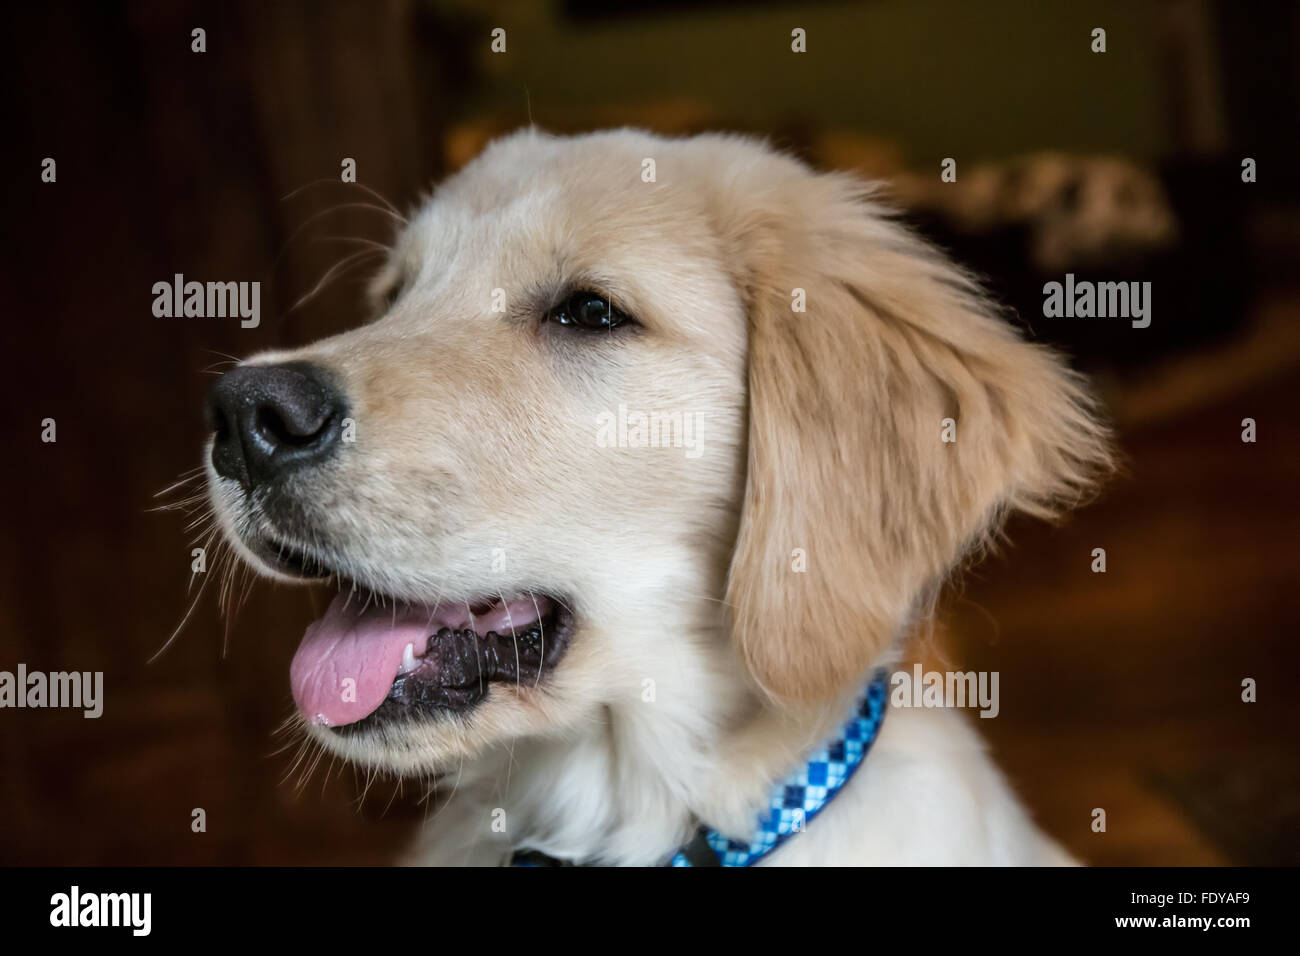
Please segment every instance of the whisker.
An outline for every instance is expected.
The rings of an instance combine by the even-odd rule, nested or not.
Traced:
[[[367,245],[386,254],[392,252],[392,246],[362,237],[346,236],[324,236],[322,237],[314,237],[313,241],[317,242],[334,241],[359,243]]]
[[[521,664],[516,632],[513,623],[512,615],[508,603],[504,597],[504,595],[498,588],[498,596],[507,614],[507,623],[510,629],[516,657],[516,689],[520,689],[520,676]]]
[[[544,622],[537,601],[535,592],[530,592],[530,596],[533,602],[538,619],[539,629],[541,637],[541,654],[538,671],[533,687],[537,687],[540,681],[544,659],[545,650],[544,635]]]
[[[221,358],[229,360],[237,364],[243,360],[233,355],[209,348],[203,349]]]
[[[145,663],[151,664],[168,649],[186,625],[203,594],[206,587],[208,577],[205,573],[204,579],[198,591],[181,621],[171,635],[158,650]]]
[[[516,656],[516,691],[520,688],[519,677],[520,667],[518,643],[509,607],[502,592],[498,588],[498,595],[506,610],[508,624],[510,628]],[[512,775],[514,759],[515,737],[511,737],[508,752],[505,788],[508,792]],[[504,803],[504,793],[502,797]]]
[[[379,201],[390,211],[406,222],[405,218],[400,216],[400,211],[386,198],[376,190],[362,183],[342,183],[341,180],[325,177],[306,184],[298,188],[281,198],[281,203],[290,200],[309,188],[324,184],[344,185],[353,188],[360,189]]]
[[[474,643],[475,651],[476,666],[478,674],[479,692],[483,694],[483,680],[481,650],[481,646],[477,634],[477,629],[473,612],[471,605],[468,598],[465,603],[470,622],[470,626],[475,635],[475,639]]]
[[[310,737],[304,736],[298,740],[298,748],[294,757],[290,765],[281,778],[279,782],[281,786],[289,782],[296,774],[298,769],[302,763],[305,755],[309,752],[311,741]]]
[[[183,486],[202,477],[203,466],[199,466],[190,473],[184,473],[175,481],[156,493],[151,497],[158,498],[177,490]]]
[[[370,203],[358,203],[354,202],[339,204],[309,216],[300,226],[295,229],[285,241],[284,245],[273,261],[271,268],[273,272],[295,240],[312,224],[324,216],[329,215],[348,208],[362,208],[380,212],[392,217],[403,225],[407,224],[405,217],[391,211]]]
[[[309,292],[297,300],[288,310],[287,314],[291,314],[316,296],[329,282],[340,269],[346,269],[361,262],[367,257],[374,256],[379,254],[376,250],[366,249],[347,256],[328,270],[325,274]]]

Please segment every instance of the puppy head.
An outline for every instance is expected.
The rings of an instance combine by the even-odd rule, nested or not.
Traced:
[[[888,220],[851,179],[817,174],[748,140],[714,136],[675,141],[624,131],[563,140],[526,131],[499,142],[441,187],[404,229],[374,289],[381,315],[371,324],[300,350],[256,356],[221,380],[211,398],[210,495],[225,533],[245,558],[271,577],[330,576],[341,595],[307,635],[290,671],[296,700],[311,734],[337,752],[396,770],[433,770],[508,738],[593,726],[602,709],[628,706],[642,719],[688,721],[696,711],[718,719],[755,684],[782,699],[815,700],[857,680],[937,581],[1013,507],[1044,514],[1080,492],[1105,457],[1105,438],[1079,382],[1048,353],[1024,343],[990,314],[959,273]],[[657,684],[659,708],[639,708],[648,680]]]

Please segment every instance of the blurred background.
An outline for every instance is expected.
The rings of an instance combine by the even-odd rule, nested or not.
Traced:
[[[1300,862],[1298,635],[1300,437],[1299,6],[1204,0],[1056,4],[906,0],[842,3],[650,2],[634,11],[604,2],[237,2],[28,4],[7,10],[3,270],[4,537],[0,560],[0,669],[104,671],[105,715],[88,721],[76,710],[0,710],[0,863],[382,863],[391,860],[427,811],[419,788],[366,781],[346,767],[294,767],[295,747],[273,733],[291,708],[286,665],[320,598],[310,591],[259,584],[234,620],[223,620],[209,591],[166,653],[146,664],[187,614],[192,538],[183,513],[153,513],[155,494],[200,461],[202,396],[228,357],[305,342],[358,323],[371,242],[388,242],[395,223],[368,189],[404,209],[496,135],[531,122],[560,133],[629,124],[674,134],[721,128],[755,133],[817,165],[883,179],[915,225],[980,272],[1034,338],[1061,346],[1099,382],[1117,427],[1127,467],[1096,502],[1059,527],[1014,521],[1007,548],[969,573],[911,655],[929,666],[1001,672],[1001,717],[975,722],[1038,820],[1078,856],[1095,864],[1292,864]],[[1153,282],[1153,324],[1139,331],[1125,321],[1042,319],[1042,283],[1065,275]],[[152,284],[172,278],[262,282],[262,324],[152,316]],[[344,157],[357,160],[358,186],[339,182]],[[58,443],[39,441],[43,418],[56,419]],[[1258,703],[1240,701],[1245,677],[1258,681]],[[1095,547],[1107,549],[1107,573],[1090,572]],[[57,183],[40,181],[44,158],[57,160]],[[191,810],[206,810],[207,833],[191,832]],[[944,158],[956,159],[957,182],[939,181]],[[506,52],[491,53],[491,30],[506,29]],[[793,28],[806,30],[807,53],[791,52]],[[1258,441],[1240,440],[1246,417],[1257,420]],[[1105,834],[1090,829],[1096,807],[1108,811]],[[1242,182],[1243,159],[1256,160],[1257,182]],[[1091,52],[1096,27],[1106,30],[1106,53]],[[206,53],[192,52],[193,29],[205,30]]]

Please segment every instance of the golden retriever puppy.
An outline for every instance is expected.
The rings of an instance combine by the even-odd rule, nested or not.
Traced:
[[[999,319],[963,273],[892,220],[855,178],[816,172],[747,138],[714,134],[673,140],[627,129],[564,139],[529,130],[503,138],[438,188],[400,234],[374,288],[379,314],[370,324],[297,350],[257,355],[222,377],[210,397],[209,493],[225,534],[251,565],[275,579],[329,578],[340,591],[323,619],[309,627],[289,671],[303,730],[329,750],[368,767],[439,780],[440,803],[411,860],[440,864],[503,864],[522,850],[580,864],[1033,864],[1067,859],[1024,813],[964,720],[948,710],[883,708],[874,674],[889,665],[949,571],[984,544],[1008,511],[1048,516],[1080,498],[1108,462],[1108,435],[1081,380],[1046,349],[1027,343]],[[811,799],[774,823],[774,807],[793,772]]]

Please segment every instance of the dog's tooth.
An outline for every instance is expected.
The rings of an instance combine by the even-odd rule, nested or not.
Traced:
[[[408,643],[404,650],[399,674],[406,674],[416,669],[418,662],[413,652],[414,647],[413,643]]]

